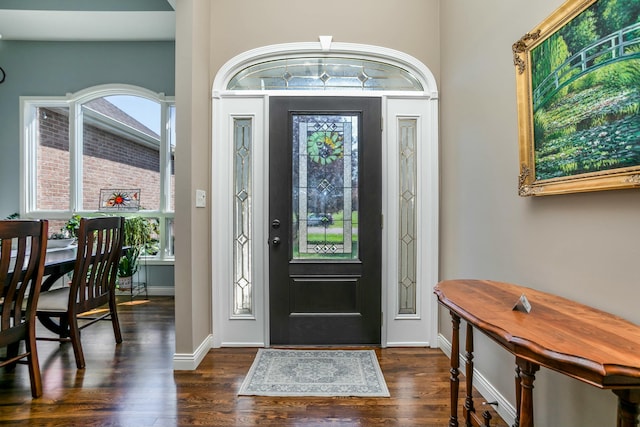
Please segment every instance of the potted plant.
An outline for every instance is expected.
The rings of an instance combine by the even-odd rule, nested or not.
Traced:
[[[77,231],[79,227],[81,216],[76,214],[69,219],[61,229],[59,233],[52,233],[49,237],[48,248],[66,248],[77,240]]]
[[[132,289],[132,276],[138,271],[138,259],[140,252],[132,247],[125,251],[125,252],[121,258],[118,267],[118,286],[121,291],[127,291]]]
[[[69,237],[75,238],[79,237],[77,235],[80,223],[81,217],[80,215],[76,214],[74,214],[65,224],[63,230],[66,230],[66,233],[68,233]]]
[[[120,290],[130,290],[132,286],[132,277],[138,270],[139,258],[146,245],[152,240],[152,234],[155,230],[155,224],[152,219],[139,216],[133,216],[126,218],[124,226],[124,240],[123,245],[127,248],[124,252],[119,264],[118,273],[119,278],[118,285]]]

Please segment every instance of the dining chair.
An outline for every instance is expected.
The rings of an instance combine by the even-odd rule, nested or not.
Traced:
[[[85,360],[79,331],[101,320],[111,320],[116,343],[123,342],[118,318],[115,291],[117,270],[122,251],[124,227],[124,217],[81,218],[78,233],[77,255],[70,285],[49,290],[41,293],[37,310],[37,317],[46,328],[56,333],[57,337],[38,337],[39,340],[49,340],[72,343],[77,369],[85,368]],[[108,307],[103,314],[92,317],[86,316],[87,312],[106,306]]]
[[[13,370],[18,362],[28,364],[32,397],[42,396],[42,385],[36,345],[35,328],[36,305],[38,301],[43,276],[47,242],[48,228],[48,220],[0,220],[0,347],[6,347],[6,356],[0,362],[0,366],[6,366],[6,370]],[[19,351],[24,340],[24,352]]]

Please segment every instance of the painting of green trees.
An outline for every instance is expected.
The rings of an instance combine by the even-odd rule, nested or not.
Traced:
[[[640,165],[640,0],[601,0],[595,2],[531,50],[531,81],[533,112],[533,130],[535,165],[535,179],[540,180],[566,177]]]

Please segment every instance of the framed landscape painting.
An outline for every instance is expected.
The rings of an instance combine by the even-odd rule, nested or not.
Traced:
[[[520,165],[518,191],[521,196],[544,195],[640,187],[640,0],[569,0],[537,27],[525,35],[513,45],[513,57],[516,70]]]

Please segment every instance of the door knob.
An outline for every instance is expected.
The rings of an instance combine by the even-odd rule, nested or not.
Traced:
[[[281,240],[279,237],[274,237],[272,240],[273,247],[274,246],[276,246],[280,244]]]

